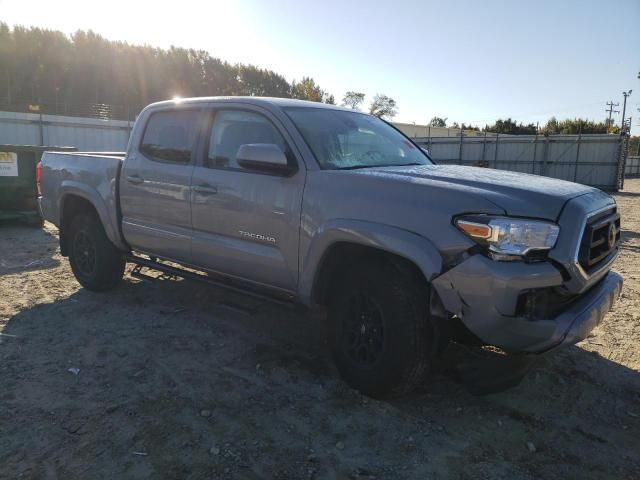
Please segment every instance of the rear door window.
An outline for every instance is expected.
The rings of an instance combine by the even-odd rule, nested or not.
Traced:
[[[174,110],[153,113],[148,120],[140,147],[141,153],[154,160],[183,164],[187,164],[191,161],[191,157],[197,132],[197,120],[200,112],[192,110],[186,110],[178,111]]]

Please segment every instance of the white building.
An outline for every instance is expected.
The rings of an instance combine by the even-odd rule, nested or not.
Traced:
[[[394,126],[400,130],[406,135],[411,138],[422,137],[459,137],[461,133],[462,129],[458,128],[440,127],[433,127],[426,125],[420,125],[413,123],[408,123],[392,122]],[[464,136],[484,136],[486,133],[473,130],[464,129]],[[491,133],[487,133],[486,136],[494,136],[497,134]]]

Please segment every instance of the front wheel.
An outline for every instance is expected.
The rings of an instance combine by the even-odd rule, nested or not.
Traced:
[[[126,263],[123,256],[109,240],[100,221],[95,215],[87,214],[81,214],[72,220],[69,236],[70,240],[69,259],[72,270],[76,278],[81,285],[89,290],[96,291],[104,291],[114,288],[122,279]]]
[[[329,319],[331,323],[331,340],[334,360],[340,373],[349,385],[366,395],[378,398],[400,396],[412,390],[425,380],[431,369],[435,330],[429,316],[428,289],[424,281],[416,274],[402,271],[389,262],[368,261],[347,270],[332,291],[329,303]]]

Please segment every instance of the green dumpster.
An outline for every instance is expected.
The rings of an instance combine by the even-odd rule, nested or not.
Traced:
[[[20,219],[32,224],[41,225],[42,221],[38,210],[35,171],[37,163],[39,162],[44,151],[74,151],[78,149],[73,147],[32,146],[27,145],[0,145],[0,221],[12,219]]]

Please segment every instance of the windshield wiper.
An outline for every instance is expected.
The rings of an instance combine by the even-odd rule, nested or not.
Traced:
[[[354,165],[352,166],[340,167],[336,169],[339,170],[352,170],[357,169],[368,168],[377,167],[374,165]]]
[[[422,163],[412,162],[413,163],[400,164],[396,164],[374,165],[357,165],[342,167],[338,167],[337,170],[350,170],[368,168],[382,168],[391,167],[414,166],[420,166],[427,165]]]

